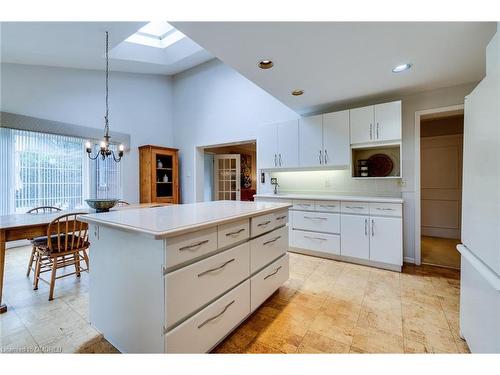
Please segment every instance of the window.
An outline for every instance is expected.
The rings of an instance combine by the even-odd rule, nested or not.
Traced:
[[[0,214],[17,213],[23,213],[36,206],[49,205],[59,207],[63,209],[72,209],[86,206],[84,200],[89,197],[121,197],[121,187],[120,164],[107,160],[101,160],[91,161],[87,156],[85,150],[85,140],[80,138],[18,130],[4,128],[0,128],[0,176],[1,180],[0,201]]]
[[[127,42],[144,45],[157,48],[167,48],[185,37],[185,35],[166,22],[150,22],[128,38],[126,40]]]

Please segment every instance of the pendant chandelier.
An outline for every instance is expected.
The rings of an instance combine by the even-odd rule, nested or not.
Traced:
[[[96,160],[100,155],[103,161],[108,157],[112,156],[112,157],[115,162],[119,162],[123,156],[124,152],[124,147],[121,143],[118,147],[118,157],[116,156],[114,151],[110,149],[110,145],[109,141],[111,137],[110,138],[109,131],[109,120],[108,116],[109,112],[109,106],[108,102],[109,92],[108,82],[109,76],[109,36],[106,30],[106,46],[105,50],[106,66],[106,73],[105,77],[106,82],[105,89],[105,100],[106,112],[104,117],[105,121],[104,134],[102,141],[100,143],[100,150],[92,157],[92,146],[90,142],[86,142],[86,150],[88,157],[92,160]]]

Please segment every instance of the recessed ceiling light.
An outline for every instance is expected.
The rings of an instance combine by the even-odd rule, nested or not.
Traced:
[[[274,63],[270,60],[263,60],[259,62],[258,65],[261,69],[269,69],[273,67],[274,65]]]
[[[413,65],[409,63],[405,63],[394,67],[392,70],[393,73],[399,73],[407,70],[411,68],[412,66]]]
[[[300,89],[295,89],[297,90],[294,90],[290,93],[294,96],[299,96],[304,94],[304,91]]]

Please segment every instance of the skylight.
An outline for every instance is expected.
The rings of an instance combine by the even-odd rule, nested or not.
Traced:
[[[135,33],[125,40],[128,42],[158,48],[166,48],[177,42],[186,36],[167,22],[153,21],[144,26]]]

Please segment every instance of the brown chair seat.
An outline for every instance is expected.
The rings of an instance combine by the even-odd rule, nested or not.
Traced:
[[[58,235],[51,236],[51,244],[52,249],[49,248],[48,241],[48,237],[42,237],[32,240],[32,244],[38,249],[45,255],[49,256],[53,253],[65,252],[66,247],[65,245],[67,236],[68,245],[71,245],[72,241],[75,241],[72,243],[76,244],[79,238],[77,235],[69,234],[65,234],[60,236],[60,246],[58,246]],[[90,243],[87,241],[82,242],[81,237],[80,240],[79,247],[83,247],[86,248],[90,246]]]

